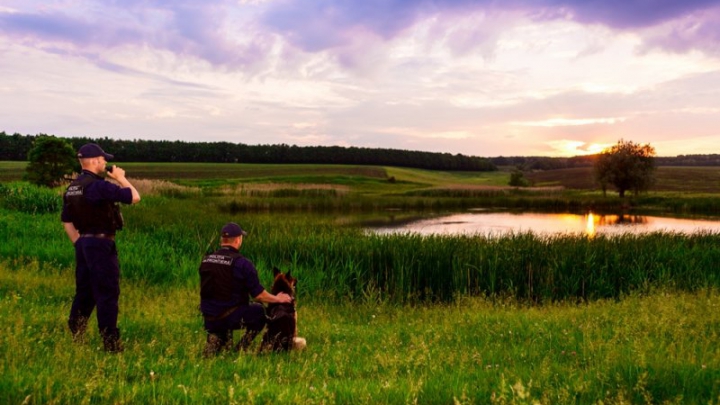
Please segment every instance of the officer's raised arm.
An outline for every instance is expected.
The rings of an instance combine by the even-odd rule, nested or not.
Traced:
[[[115,180],[119,183],[121,187],[126,188],[130,188],[132,195],[132,204],[138,203],[141,199],[140,195],[134,186],[126,179],[125,174],[125,170],[117,166],[113,165],[111,171],[106,172],[109,177]]]

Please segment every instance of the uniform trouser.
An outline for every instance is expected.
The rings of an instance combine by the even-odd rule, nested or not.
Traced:
[[[255,303],[247,305],[242,305],[223,319],[212,321],[205,320],[204,324],[208,335],[208,340],[212,336],[219,340],[219,346],[222,347],[232,343],[232,330],[245,329],[245,334],[239,343],[239,348],[246,348],[264,327],[266,323],[266,318],[264,308],[261,304]]]
[[[75,242],[76,264],[76,290],[68,322],[72,333],[82,332],[84,325],[96,306],[99,332],[105,341],[119,339],[119,331],[117,327],[118,309],[118,303],[120,291],[119,284],[119,277],[120,273],[116,246],[113,240],[103,238],[81,237]]]

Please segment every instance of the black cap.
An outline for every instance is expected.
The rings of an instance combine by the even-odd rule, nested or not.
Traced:
[[[107,160],[111,160],[114,156],[110,154],[104,152],[102,148],[98,145],[94,143],[89,143],[84,145],[78,150],[77,155],[78,158],[92,158],[102,156]]]
[[[221,233],[222,237],[227,238],[242,236],[246,236],[247,234],[239,225],[233,222],[229,222],[222,229]]]

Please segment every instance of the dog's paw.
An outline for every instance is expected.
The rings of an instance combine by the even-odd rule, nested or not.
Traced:
[[[294,337],[293,340],[293,349],[296,350],[302,350],[306,348],[306,339],[301,337]]]

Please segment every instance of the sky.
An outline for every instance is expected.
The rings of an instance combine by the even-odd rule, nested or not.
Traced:
[[[417,150],[479,156],[572,156],[598,152],[622,139],[653,146],[659,156],[720,153],[720,0],[266,0],[0,0],[0,131],[33,135],[40,133],[69,137],[227,142],[250,144],[330,145]]]

